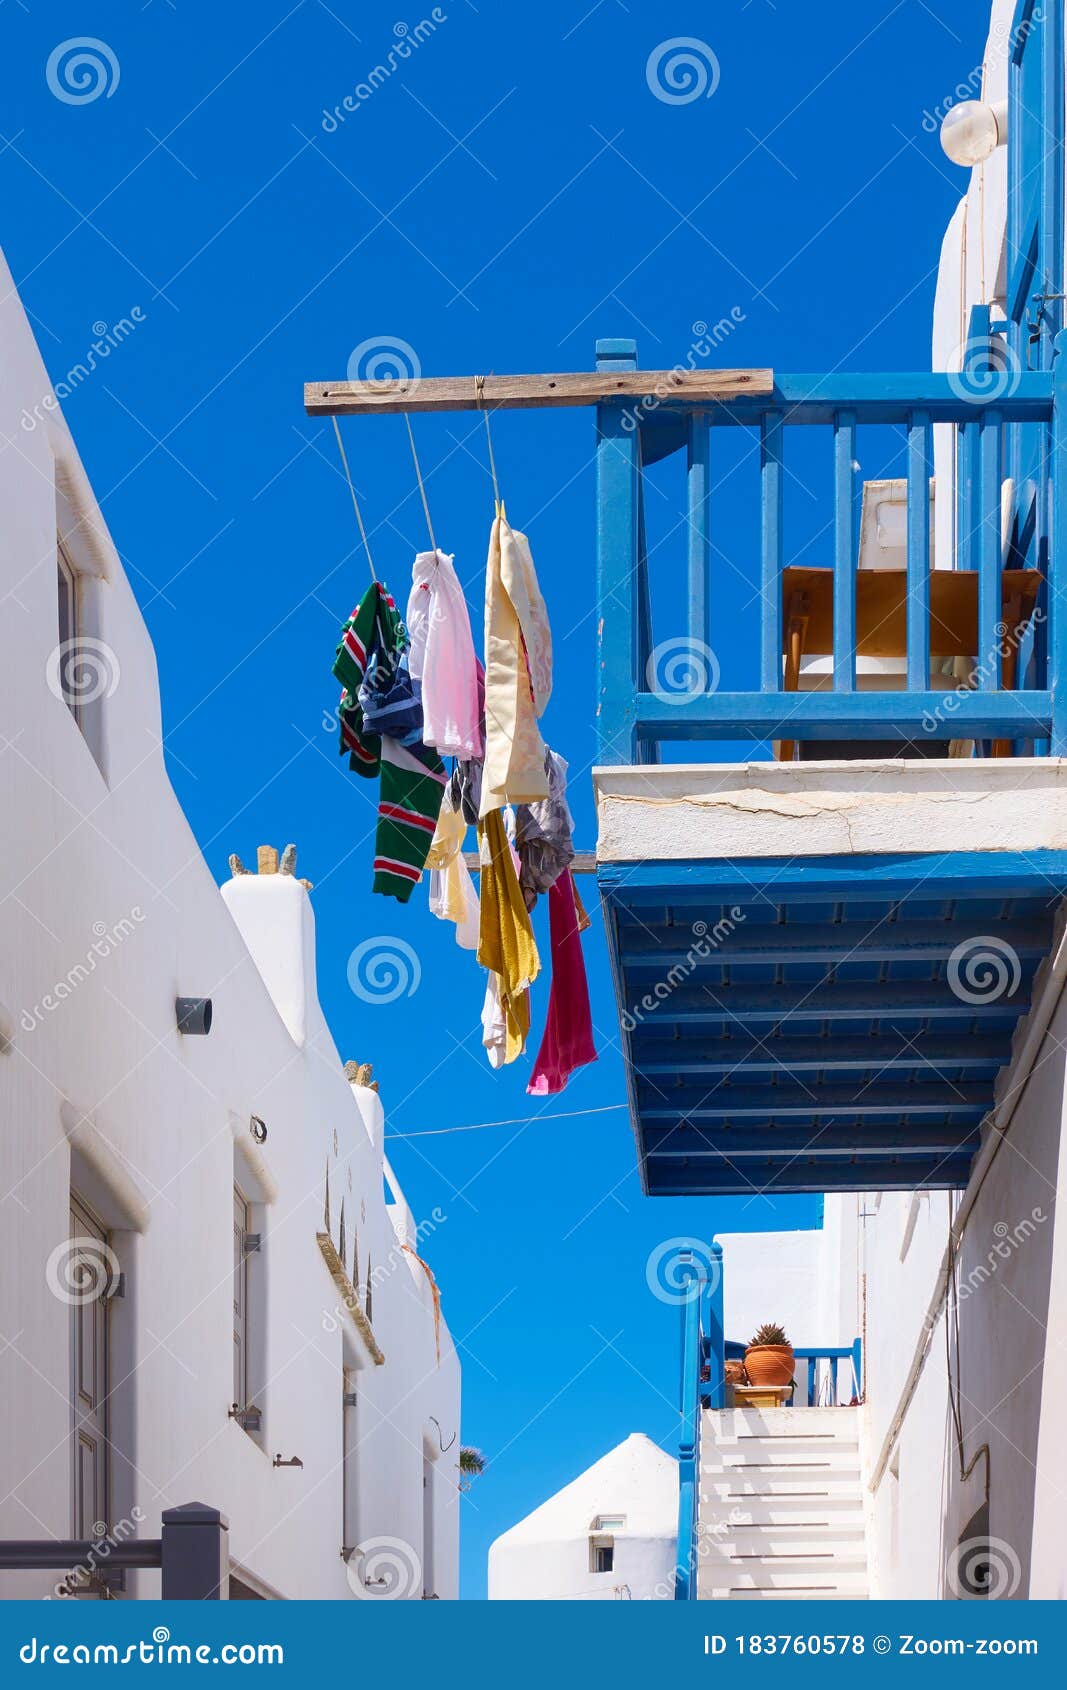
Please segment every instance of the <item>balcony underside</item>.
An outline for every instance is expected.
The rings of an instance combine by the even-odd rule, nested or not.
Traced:
[[[1057,910],[1067,883],[1067,850],[1029,850],[601,862],[599,875],[628,1065],[631,1110],[644,1188],[652,1195],[780,1193],[963,1187],[1019,1019],[1030,1007],[1035,973],[1051,949]]]

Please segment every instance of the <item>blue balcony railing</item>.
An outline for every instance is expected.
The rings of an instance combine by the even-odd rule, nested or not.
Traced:
[[[599,755],[604,764],[658,761],[666,741],[777,741],[787,757],[795,743],[830,741],[916,742],[944,756],[948,740],[969,740],[988,754],[1067,752],[1067,614],[1056,605],[1056,533],[1067,533],[1067,362],[1058,348],[1052,372],[1013,369],[985,309],[972,317],[971,361],[962,373],[777,375],[772,392],[706,406],[674,399],[606,400],[598,406]],[[907,489],[906,563],[894,587],[888,573],[859,568],[859,442],[869,442],[876,459],[899,453]],[[646,486],[652,466],[675,456],[684,467],[684,489],[655,483],[677,518],[670,533],[649,546]],[[935,430],[942,430],[939,463],[956,463],[955,504],[949,529],[939,520],[938,570],[931,569],[931,497]],[[744,475],[715,468],[727,431],[748,431],[757,509],[739,514]],[[822,482],[821,508],[792,527],[794,449],[804,461],[804,482]],[[857,682],[857,656],[899,654],[901,674],[876,691],[868,673]],[[690,687],[663,687],[656,657],[665,650],[690,652]],[[599,342],[599,368],[635,369],[632,341]],[[816,690],[800,690],[802,654],[831,659]],[[729,608],[731,581],[740,573],[750,579],[749,603]],[[803,643],[818,623],[820,644]],[[733,437],[730,461],[736,468],[739,440]],[[810,467],[821,452],[823,475]]]

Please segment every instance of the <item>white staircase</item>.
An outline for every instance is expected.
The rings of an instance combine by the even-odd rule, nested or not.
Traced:
[[[697,1596],[702,1600],[865,1599],[869,1595],[859,1447],[858,1409],[847,1407],[799,1408],[704,1410],[701,1418]]]

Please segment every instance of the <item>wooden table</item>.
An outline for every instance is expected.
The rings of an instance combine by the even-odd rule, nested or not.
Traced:
[[[798,691],[803,656],[834,654],[833,607],[834,569],[789,567],[783,571],[783,619],[784,691]],[[907,656],[907,573],[905,569],[858,570],[856,574],[856,656],[888,658]],[[977,658],[979,643],[978,618],[978,572],[934,569],[930,574],[930,658]],[[1003,570],[1001,577],[1001,619],[1005,628],[1002,646],[1002,689],[1011,690],[1016,686],[1019,631],[1032,616],[1043,577],[1037,570]],[[779,742],[779,760],[793,760],[795,742]],[[993,755],[1010,755],[1010,742],[996,741]]]

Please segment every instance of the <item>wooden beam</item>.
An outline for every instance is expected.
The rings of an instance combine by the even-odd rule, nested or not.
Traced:
[[[774,388],[773,372],[768,369],[686,370],[676,369],[661,371],[605,371],[484,377],[479,395],[479,378],[471,376],[370,381],[309,382],[305,384],[305,411],[312,416],[476,410],[483,401],[488,410],[592,405],[611,398],[640,400],[654,397],[665,403],[675,399],[691,404],[714,404],[746,396],[770,395]]]
[[[569,866],[572,873],[579,874],[588,874],[595,873],[597,868],[595,852],[590,851],[577,851]],[[472,874],[480,872],[480,860],[478,851],[468,851],[463,853],[465,864]]]

